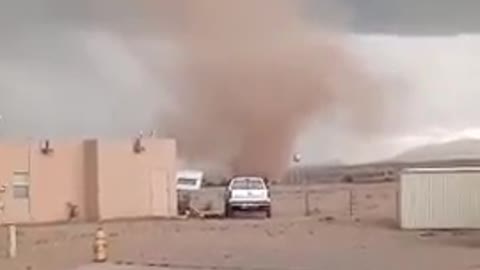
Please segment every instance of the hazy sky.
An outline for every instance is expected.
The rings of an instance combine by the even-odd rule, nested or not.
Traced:
[[[329,6],[321,3],[326,2],[344,6],[350,15],[350,27],[355,31],[429,35],[465,32],[476,32],[480,30],[480,18],[476,15],[480,9],[480,2],[475,0],[360,0],[307,0],[312,3],[309,11],[313,17],[319,17],[331,13]],[[4,32],[9,30],[14,32],[20,29],[30,31],[32,22],[39,27],[68,27],[74,25],[78,28],[93,28],[106,25],[116,28],[137,27],[136,31],[145,28],[145,22],[157,20],[161,17],[167,17],[169,14],[153,8],[158,2],[172,2],[173,0],[110,0],[91,0],[75,1],[53,0],[17,0],[0,2],[0,26]],[[192,0],[178,0],[177,2]]]
[[[478,10],[480,10],[480,2],[475,0],[400,0],[343,0],[351,9],[353,13],[352,25],[355,30],[365,32],[373,32],[396,33],[424,35],[453,34],[460,32],[476,32],[480,30],[480,19],[477,15]]]
[[[378,111],[387,114],[388,124],[383,138],[376,138],[373,143],[350,137],[348,132],[339,132],[337,127],[323,128],[319,121],[305,136],[304,142],[325,139],[328,143],[315,145],[300,143],[301,152],[306,153],[307,159],[313,161],[323,154],[329,159],[345,159],[344,156],[348,156],[350,161],[359,161],[375,159],[382,156],[387,157],[409,147],[421,144],[444,141],[461,137],[479,137],[480,115],[477,99],[480,95],[478,89],[480,82],[478,75],[480,71],[480,35],[439,36],[417,37],[371,34],[367,35],[352,35],[350,45],[352,49],[361,58],[373,74],[386,81],[387,89],[389,93],[389,108],[386,112]]]
[[[133,8],[132,1],[123,0],[111,1],[18,0],[0,2],[0,114],[4,115],[0,123],[0,134],[7,136],[66,136],[79,135],[127,136],[140,130],[149,128],[155,123],[155,116],[170,105],[162,92],[165,87],[160,76],[164,63],[151,59],[164,59],[166,63],[173,54],[167,43],[163,42],[153,23],[166,14],[158,14],[149,9]],[[480,34],[480,17],[475,14],[480,8],[480,1],[414,0],[344,0],[350,8],[350,31],[355,33],[349,37],[349,48],[364,61],[365,67],[388,84],[390,111],[382,112],[399,125],[390,125],[383,136],[370,143],[354,138],[334,124],[317,120],[299,141],[299,151],[303,153],[307,162],[336,160],[365,161],[391,155],[407,147],[440,139],[479,135],[480,113],[477,103],[480,66]],[[311,14],[321,14],[321,7],[312,7]],[[155,2],[142,0],[140,5],[149,6]]]

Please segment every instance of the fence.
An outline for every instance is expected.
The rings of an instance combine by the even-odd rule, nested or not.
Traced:
[[[340,218],[347,218],[392,219],[396,218],[397,183],[377,183],[375,184],[339,184],[317,185],[276,185],[272,187],[272,206],[273,218],[290,218],[299,217],[307,215]],[[192,203],[197,209],[202,209],[207,207],[219,212],[223,212],[223,208],[224,188],[216,188],[204,188],[192,196]]]
[[[333,218],[370,219],[374,220],[381,219],[395,219],[397,206],[397,186],[393,183],[382,183],[384,184],[364,185],[329,185],[287,186],[281,186],[275,187],[272,191],[274,214],[281,217],[289,217],[305,215],[315,215]]]

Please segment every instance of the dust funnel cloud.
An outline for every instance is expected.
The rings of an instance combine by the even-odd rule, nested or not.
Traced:
[[[193,1],[181,1],[180,20],[173,32],[173,39],[182,56],[181,63],[172,78],[171,90],[176,106],[167,119],[168,134],[178,139],[180,157],[190,166],[209,166],[209,169],[221,170],[229,174],[261,174],[276,179],[280,178],[289,166],[296,138],[313,116],[328,119],[334,116],[348,121],[354,132],[372,131],[379,122],[376,117],[381,103],[378,88],[366,75],[359,63],[349,55],[340,33],[308,20],[302,1],[273,0],[245,0],[239,1],[211,0]]]

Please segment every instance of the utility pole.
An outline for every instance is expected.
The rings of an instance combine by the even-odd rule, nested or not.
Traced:
[[[295,153],[293,156],[293,162],[298,165],[296,165],[295,172],[295,177],[297,181],[301,181],[304,197],[304,212],[305,216],[309,216],[310,215],[309,206],[309,195],[307,183],[307,179],[301,175],[301,169],[299,165],[302,159],[301,155],[299,153]]]

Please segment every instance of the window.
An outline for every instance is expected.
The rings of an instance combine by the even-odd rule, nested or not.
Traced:
[[[18,185],[14,184],[13,189],[13,197],[16,199],[28,199],[29,197],[29,188],[28,184],[26,185]]]
[[[30,194],[30,189],[29,176],[27,172],[14,172],[12,184],[13,198],[18,199],[28,199]]]
[[[198,181],[197,179],[187,178],[179,178],[178,180],[178,184],[185,185],[194,186],[196,185]]]

